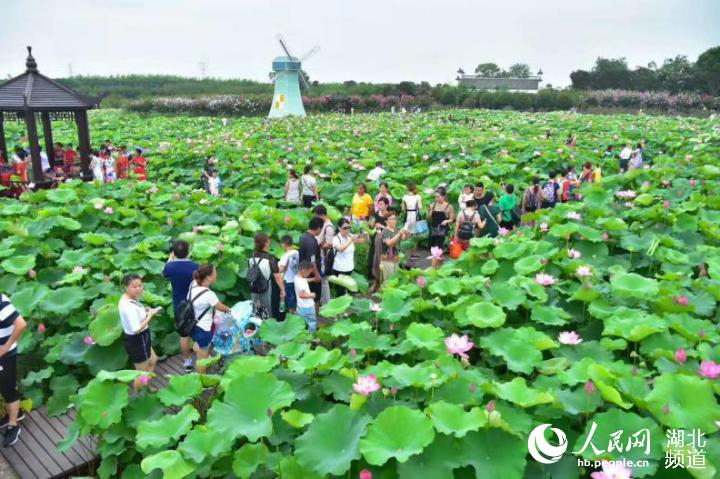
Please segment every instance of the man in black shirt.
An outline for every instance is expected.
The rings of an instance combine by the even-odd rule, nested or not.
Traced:
[[[474,199],[479,210],[484,205],[488,205],[492,198],[485,191],[484,182],[478,182],[475,187],[474,195]]]
[[[319,302],[321,294],[321,250],[317,238],[320,234],[324,224],[323,218],[315,216],[310,220],[308,230],[301,236],[299,248],[299,261],[310,261],[313,265],[313,275],[308,278],[308,281],[311,292],[315,293],[315,299],[316,309],[319,309]]]

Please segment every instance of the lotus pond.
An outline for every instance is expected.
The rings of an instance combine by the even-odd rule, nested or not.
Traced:
[[[0,286],[31,324],[20,345],[24,406],[44,404],[56,415],[73,406],[79,410],[69,442],[81,434],[96,434],[100,445],[99,477],[164,477],[401,478],[584,478],[594,469],[578,467],[578,458],[641,461],[631,469],[633,477],[717,477],[720,466],[720,370],[720,329],[720,121],[687,118],[486,112],[431,113],[405,117],[386,115],[321,115],[270,123],[257,119],[139,117],[125,112],[99,111],[90,115],[93,139],[149,148],[149,181],[100,185],[75,182],[0,202]],[[535,222],[499,239],[475,238],[468,252],[437,269],[402,271],[377,296],[338,297],[322,308],[322,315],[333,320],[312,338],[300,317],[263,324],[260,337],[273,347],[266,356],[243,356],[229,363],[222,374],[190,374],[171,378],[168,388],[131,397],[127,383],[135,379],[123,347],[117,309],[122,275],[137,271],[145,277],[145,304],[168,308],[172,297],[161,272],[172,238],[189,239],[195,260],[215,263],[220,270],[215,288],[226,305],[249,297],[245,271],[255,232],[300,236],[311,214],[305,208],[287,209],[282,201],[288,163],[302,168],[309,161],[323,177],[319,190],[335,221],[349,205],[355,187],[379,159],[384,162],[392,196],[401,197],[407,180],[414,180],[427,201],[440,183],[447,183],[453,205],[464,184],[482,181],[493,190],[510,181],[522,192],[534,175],[589,161],[603,165],[603,181],[583,188],[583,199],[527,216]],[[528,454],[528,435],[541,424],[550,424],[567,435],[567,453],[551,464],[543,464]],[[646,138],[651,167],[619,175],[614,161],[602,159],[606,146]],[[216,154],[225,187],[221,198],[210,197],[199,187],[204,155]],[[159,354],[176,354],[179,340],[171,318],[165,315],[153,323],[154,344]],[[702,431],[702,446],[670,444],[666,430]],[[74,141],[70,125],[57,124],[57,141]],[[667,454],[680,451],[685,466],[667,469]],[[578,135],[577,148],[566,148],[563,139],[572,131]],[[701,451],[705,467],[685,467]],[[446,341],[452,334],[467,335],[470,344]],[[545,442],[558,443],[548,429]],[[647,444],[637,443],[646,430]]]

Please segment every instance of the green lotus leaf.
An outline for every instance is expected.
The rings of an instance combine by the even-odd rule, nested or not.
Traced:
[[[438,371],[434,364],[426,362],[409,366],[403,363],[394,365],[391,372],[392,377],[402,386],[411,386],[419,388],[428,389],[436,387],[440,385],[446,380],[446,376]]]
[[[499,383],[496,385],[497,393],[499,397],[522,407],[527,408],[541,404],[546,404],[554,401],[554,396],[550,393],[531,388],[527,384],[525,378],[519,377],[515,377],[511,382]]]
[[[84,233],[80,235],[80,239],[89,244],[95,246],[102,246],[106,244],[111,242],[113,238],[109,235],[104,233]]]
[[[444,278],[439,280],[435,281],[431,284],[429,289],[431,293],[442,296],[446,296],[450,295],[457,296],[462,291],[462,287],[460,282],[455,278]]]
[[[659,376],[654,382],[652,391],[647,397],[647,405],[650,411],[661,424],[671,428],[694,429],[699,429],[708,434],[715,432],[720,428],[715,422],[720,415],[720,405],[714,394],[712,383],[705,379],[699,377],[680,374],[670,374],[666,373]]]
[[[162,470],[163,474],[163,479],[181,479],[193,473],[196,468],[184,459],[180,452],[173,450],[167,450],[159,453],[148,456],[143,459],[141,463],[141,469],[146,474],[150,474],[153,470],[158,469]]]
[[[268,437],[273,431],[271,417],[274,412],[291,404],[295,399],[295,394],[289,384],[268,373],[256,373],[251,375],[238,377],[229,384],[222,401],[216,400],[209,409],[207,415],[207,423],[209,427],[233,438],[244,436],[253,442],[262,437]],[[247,393],[252,390],[252,394]]]
[[[483,263],[483,264],[481,268],[481,273],[488,276],[493,274],[498,270],[499,266],[499,262],[495,259],[490,259]]]
[[[527,441],[525,437],[521,439],[497,428],[490,428],[475,432],[470,432],[461,442],[461,453],[458,457],[463,464],[470,464],[475,470],[475,477],[482,478],[520,479],[524,477],[527,452]]]
[[[74,231],[80,230],[82,227],[81,223],[71,218],[59,216],[55,218],[55,222],[56,221],[58,225],[65,229],[69,230]]]
[[[543,268],[543,262],[542,264],[543,257],[539,255],[531,255],[523,258],[519,260],[514,263],[514,268],[518,274],[525,275],[536,272]]]
[[[321,479],[324,477],[312,471],[312,469],[304,467],[299,463],[295,457],[291,456],[286,456],[280,461],[279,468],[280,472],[279,476],[288,479]]]
[[[528,245],[526,243],[508,242],[504,242],[498,246],[494,249],[493,254],[496,258],[503,259],[514,259],[520,257],[526,250]]]
[[[666,331],[667,327],[666,323],[659,317],[636,309],[620,308],[611,316],[603,321],[605,325],[603,335],[618,336],[633,342],[638,342],[653,334]]]
[[[533,328],[527,328],[511,329],[505,328],[493,332],[481,338],[480,343],[482,347],[489,350],[492,354],[503,358],[507,364],[508,369],[512,371],[530,374],[535,366],[539,364],[542,360],[542,355],[540,346],[547,346],[547,341],[553,342],[547,336],[534,330]]]
[[[78,198],[76,191],[74,189],[66,188],[56,188],[58,189],[53,189],[47,192],[47,199],[53,202],[65,204],[73,202],[77,200]]]
[[[123,329],[119,317],[119,311],[117,305],[113,304],[104,304],[97,312],[95,317],[89,325],[89,330],[92,337],[97,344],[101,346],[109,346],[123,334]]]
[[[96,379],[103,381],[109,380],[110,381],[117,381],[125,383],[133,382],[136,378],[149,374],[147,372],[134,370],[128,370],[112,371],[102,370],[96,375]]]
[[[276,365],[278,364],[279,360],[277,356],[241,356],[232,360],[227,367],[221,379],[221,388],[226,389],[231,381],[238,377],[251,375],[257,372],[271,372]]]
[[[561,326],[567,323],[571,316],[563,309],[552,306],[539,305],[532,308],[531,319],[536,322],[547,325],[554,326]]]
[[[82,288],[76,286],[59,288],[48,292],[40,304],[40,308],[45,312],[57,315],[66,315],[80,308],[85,302],[84,292]],[[116,319],[119,321],[119,317]]]
[[[443,349],[443,340],[444,336],[443,331],[439,328],[430,324],[412,323],[405,332],[407,340],[415,347],[436,351]]]
[[[242,479],[250,479],[259,466],[267,463],[269,456],[269,452],[267,446],[263,443],[251,444],[253,443],[247,443],[237,450],[233,457],[232,467],[234,474]]]
[[[205,461],[217,458],[227,453],[232,449],[233,441],[217,431],[211,429],[204,425],[196,425],[193,429],[189,431],[183,441],[179,444],[178,449],[184,457],[192,461],[197,464],[203,464]]]
[[[320,308],[320,315],[324,317],[336,317],[340,315],[346,311],[350,306],[353,302],[354,298],[349,295],[345,295],[331,299],[328,303],[327,303]]]
[[[400,463],[404,463],[412,456],[420,453],[433,441],[435,434],[431,421],[421,412],[404,406],[391,406],[381,412],[375,419],[368,429],[367,435],[360,442],[360,449],[365,460],[370,464],[380,466],[386,463],[389,459],[394,458]]]
[[[124,384],[120,384],[109,381],[103,381],[95,379],[78,392],[76,403],[79,415],[86,424],[103,429],[107,429],[113,424],[119,423],[122,418],[122,411],[128,403],[129,399],[128,387]]]
[[[4,270],[14,274],[23,276],[27,274],[29,270],[35,267],[36,263],[36,259],[35,255],[16,255],[2,261],[0,265]]]
[[[338,285],[344,288],[353,293],[358,292],[358,283],[355,277],[361,278],[359,275],[355,276],[342,275],[332,275],[328,277],[328,283]]]
[[[659,461],[664,458],[664,442],[657,438],[665,438],[664,432],[655,421],[650,418],[617,409],[610,410],[596,414],[586,423],[584,433],[579,436],[575,444],[574,451],[581,451],[589,437],[592,444],[587,446],[580,455],[585,458],[593,460],[597,459],[637,461],[638,466],[633,466],[633,477],[642,477],[656,473]],[[597,427],[590,438],[590,433],[593,422]],[[649,466],[640,466],[643,460],[649,460]],[[612,443],[616,437],[621,447],[619,448]],[[594,445],[600,453],[595,455]],[[614,446],[611,451],[610,445]]]
[[[236,286],[238,277],[237,270],[237,265],[233,264],[221,264],[217,269],[217,279],[213,286],[213,289],[219,291],[230,291]]]
[[[27,284],[12,295],[11,300],[14,306],[20,314],[29,319],[33,313],[50,290],[51,289],[40,283],[34,282]]]
[[[192,427],[193,422],[198,421],[200,417],[199,413],[195,408],[190,405],[185,405],[178,413],[166,415],[157,420],[141,422],[137,427],[136,443],[140,449],[156,448],[165,447],[173,444],[181,437],[188,433]]]
[[[172,376],[169,381],[169,384],[158,392],[158,397],[165,406],[179,406],[196,397],[203,391],[203,385],[199,375],[195,373],[178,376]]]
[[[652,279],[647,278],[635,273],[621,273],[613,276],[610,282],[611,292],[616,295],[622,298],[648,300],[656,297],[659,291],[659,286],[657,281]]]
[[[468,432],[477,430],[487,424],[487,415],[486,411],[477,407],[467,411],[460,405],[439,401],[429,405],[425,412],[430,418],[436,430],[440,433],[451,435],[460,438],[464,437]]]
[[[322,475],[344,475],[350,467],[352,462],[360,458],[360,451],[359,446],[361,437],[365,434],[370,418],[366,415],[351,410],[348,406],[341,404],[336,404],[326,413],[318,415],[305,433],[295,440],[295,456],[300,464]]]
[[[527,298],[523,290],[516,287],[509,283],[496,282],[491,285],[490,290],[493,300],[503,307],[509,310],[515,310],[526,301]]]
[[[315,416],[312,414],[304,413],[295,409],[291,409],[286,411],[282,411],[281,414],[282,419],[292,427],[296,429],[300,429],[313,422]]]
[[[412,303],[407,300],[408,294],[406,291],[396,288],[384,288],[382,295],[382,304],[381,302],[382,311],[377,315],[383,319],[387,319],[391,321],[397,321],[409,315],[412,311]]]
[[[449,478],[454,477],[453,471],[457,468],[464,466],[466,463],[460,440],[454,438],[443,434],[438,434],[432,444],[425,448],[421,454],[410,457],[408,461],[398,465],[398,471],[399,479],[428,479]]]
[[[501,326],[505,323],[506,315],[502,308],[491,303],[485,302],[478,302],[471,305],[467,308],[467,313],[465,317],[459,319],[459,325],[472,325],[481,328],[496,328]]]
[[[304,320],[298,316],[294,315],[288,315],[285,320],[281,322],[274,320],[270,320],[264,321],[260,330],[260,336],[263,340],[272,344],[279,345],[294,339],[303,333],[306,329],[306,325]]]

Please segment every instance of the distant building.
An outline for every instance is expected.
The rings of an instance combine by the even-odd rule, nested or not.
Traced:
[[[503,90],[516,92],[537,93],[539,89],[539,85],[541,81],[541,72],[536,76],[532,76],[525,78],[507,78],[485,77],[478,75],[469,75],[459,70],[457,80],[460,86],[477,90]]]

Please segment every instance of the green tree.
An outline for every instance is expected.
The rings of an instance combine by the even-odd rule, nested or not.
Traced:
[[[515,63],[510,66],[507,72],[507,77],[520,78],[528,78],[531,74],[530,65],[523,63]]]
[[[708,49],[699,56],[694,68],[695,75],[701,88],[709,93],[716,95],[720,94],[720,46]]]
[[[658,75],[659,83],[656,88],[673,92],[688,90],[693,87],[693,67],[691,62],[683,55],[679,55],[675,57],[666,59],[658,70]]]
[[[486,77],[498,77],[502,76],[503,72],[501,68],[497,64],[493,63],[480,63],[475,69],[475,73],[481,76]]]
[[[630,82],[630,71],[628,68],[626,58],[609,59],[598,57],[592,71],[594,77],[593,88],[602,89],[627,88]]]

